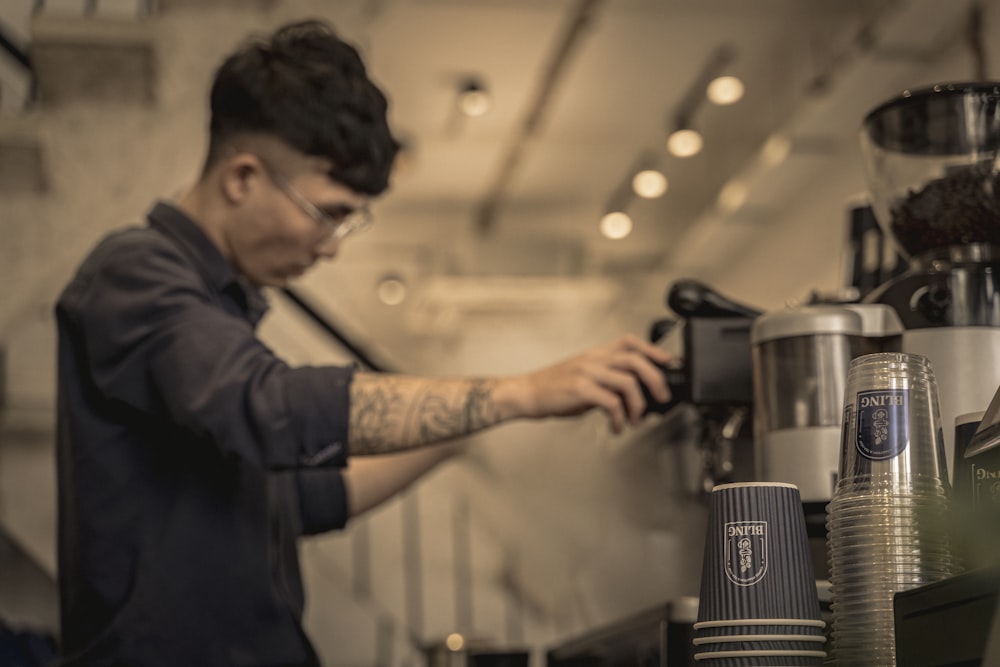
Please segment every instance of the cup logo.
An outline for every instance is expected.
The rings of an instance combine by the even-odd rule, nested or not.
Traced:
[[[767,567],[767,521],[748,521],[746,522],[725,522],[725,545],[726,559],[725,570],[727,578],[734,584],[740,586],[750,586],[756,584],[764,577]]]
[[[885,460],[893,458],[905,449],[909,440],[908,405],[908,389],[881,389],[858,392],[855,406],[857,417],[855,435],[856,448],[863,457],[873,460]]]
[[[973,462],[972,469],[972,498],[973,506],[977,508],[1000,508],[1000,469],[980,466]]]

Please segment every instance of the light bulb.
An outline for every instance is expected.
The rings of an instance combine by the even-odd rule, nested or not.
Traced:
[[[614,240],[619,240],[628,236],[632,232],[633,224],[631,217],[627,213],[620,211],[614,211],[608,213],[603,216],[600,222],[600,229],[602,234],[607,238]]]
[[[721,106],[733,104],[741,99],[744,93],[744,85],[740,79],[734,76],[721,76],[712,80],[708,85],[706,92],[708,99],[713,103]]]
[[[790,154],[792,147],[792,142],[786,135],[780,134],[775,134],[767,140],[761,150],[761,160],[765,165],[773,167],[782,163]]]
[[[717,197],[717,205],[723,212],[732,213],[738,211],[744,204],[749,194],[748,188],[746,184],[740,181],[731,181],[722,188]]]
[[[701,151],[703,144],[702,135],[695,130],[689,129],[681,129],[674,132],[668,137],[667,144],[668,150],[674,155],[678,157],[690,157],[695,155]]]
[[[640,171],[633,176],[632,183],[633,191],[639,196],[648,199],[653,199],[661,196],[666,192],[668,185],[668,179],[659,171],[650,169]]]
[[[392,306],[398,305],[405,300],[407,291],[405,283],[400,279],[396,277],[386,277],[377,285],[377,296],[382,303]]]
[[[476,83],[467,83],[460,92],[458,102],[461,112],[467,116],[472,117],[482,116],[490,110],[492,102],[491,96],[482,86]]]

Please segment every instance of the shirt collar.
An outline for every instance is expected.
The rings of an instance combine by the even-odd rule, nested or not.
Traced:
[[[265,297],[261,291],[248,283],[224,257],[220,251],[199,226],[189,217],[177,207],[167,202],[157,202],[148,214],[147,218],[151,227],[171,238],[194,259],[196,265],[210,287],[220,293],[226,294],[235,299],[246,313],[251,322],[255,324],[263,317],[268,307]]]

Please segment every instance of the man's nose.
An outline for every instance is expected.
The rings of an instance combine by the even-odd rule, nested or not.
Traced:
[[[317,254],[320,258],[327,259],[333,259],[338,254],[340,245],[340,240],[332,238],[328,238],[322,241],[321,241],[317,249]]]

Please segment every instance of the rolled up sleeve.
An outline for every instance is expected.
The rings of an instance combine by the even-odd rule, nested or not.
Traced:
[[[285,394],[288,404],[286,408],[288,414],[293,416],[293,428],[297,433],[296,439],[303,444],[298,463],[302,467],[332,466],[343,467],[347,464],[348,447],[349,390],[354,371],[354,367],[307,367],[293,370],[294,378],[290,378]],[[342,409],[330,409],[334,406],[342,406]]]
[[[295,472],[301,515],[301,527],[303,535],[314,535],[325,532],[344,528],[349,517],[349,510],[345,482],[339,470],[323,469],[303,469]]]

